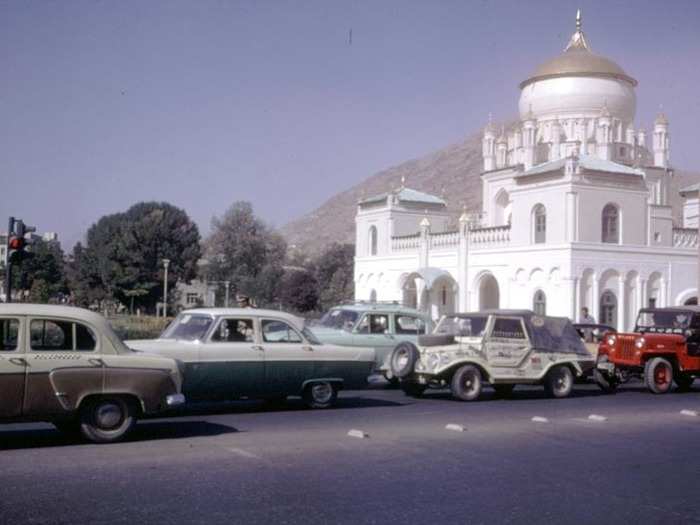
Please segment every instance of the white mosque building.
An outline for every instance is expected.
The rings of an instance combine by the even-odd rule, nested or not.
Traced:
[[[642,128],[634,129],[637,81],[611,60],[591,52],[577,15],[576,30],[563,53],[539,66],[520,86],[519,123],[513,130],[498,132],[490,122],[483,132],[482,213],[461,215],[455,230],[443,199],[404,187],[359,202],[356,218],[355,292],[357,300],[397,301],[430,312],[435,319],[445,312],[501,308],[525,308],[579,320],[581,307],[587,307],[597,321],[625,329],[632,327],[639,307],[697,303],[699,184],[680,191],[685,200],[682,227],[674,225],[669,195],[673,173],[669,163],[669,122],[662,113],[656,118],[650,138]]]

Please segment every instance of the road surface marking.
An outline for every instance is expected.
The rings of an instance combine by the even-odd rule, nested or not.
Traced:
[[[368,434],[361,430],[355,429],[351,429],[347,434],[348,436],[357,438],[362,439],[368,438],[369,436]]]
[[[445,429],[453,431],[462,432],[466,431],[466,429],[463,425],[452,423],[450,423],[445,426]]]
[[[533,422],[540,423],[549,423],[549,421],[546,417],[536,416],[535,416],[531,418],[532,423]]]
[[[679,414],[687,416],[696,417],[698,416],[698,411],[694,410],[682,409]]]
[[[607,417],[602,415],[594,414],[592,414],[588,416],[588,419],[592,421],[598,421],[600,422],[607,421]]]
[[[259,456],[255,454],[239,448],[230,447],[226,447],[226,450],[235,454],[248,458],[261,460],[262,458]]]

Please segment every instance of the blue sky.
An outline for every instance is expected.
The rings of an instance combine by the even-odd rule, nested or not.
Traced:
[[[649,130],[661,103],[671,122],[672,162],[677,167],[700,171],[699,125],[700,1],[613,1],[281,1],[277,2],[153,1],[18,1],[0,1],[0,179],[2,186],[0,221],[13,214],[45,231],[57,231],[67,248],[83,237],[87,228],[104,214],[121,211],[140,200],[165,200],[184,208],[206,233],[212,215],[221,213],[235,200],[250,200],[262,219],[279,226],[321,204],[325,199],[384,168],[458,141],[484,126],[490,111],[496,120],[517,115],[518,84],[541,62],[561,52],[574,28],[575,10],[582,9],[585,34],[594,52],[610,57],[639,81],[637,122]]]

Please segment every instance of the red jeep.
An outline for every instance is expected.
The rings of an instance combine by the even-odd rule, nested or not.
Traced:
[[[674,381],[680,390],[689,390],[696,376],[700,376],[700,308],[693,306],[681,306],[683,307],[647,308],[640,310],[635,328],[633,333],[608,333],[600,343],[597,367],[595,371],[596,380],[601,388],[606,391],[614,391],[618,384],[634,376],[641,376],[649,389],[654,393],[659,394],[669,392]]]

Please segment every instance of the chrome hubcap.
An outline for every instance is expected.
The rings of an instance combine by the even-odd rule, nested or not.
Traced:
[[[333,393],[333,387],[328,383],[320,383],[322,384],[317,384],[312,387],[312,393],[313,397],[316,401],[320,403],[324,403],[329,402],[331,398]]]
[[[113,428],[120,424],[122,417],[122,411],[119,405],[112,403],[106,403],[99,406],[95,412],[95,420],[99,427],[107,429],[109,428]]]

